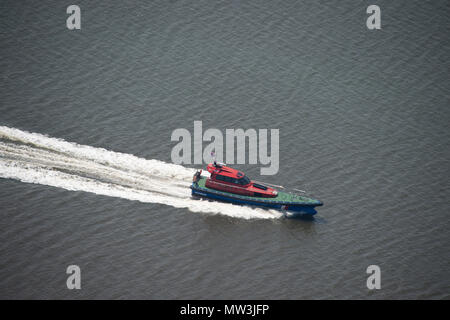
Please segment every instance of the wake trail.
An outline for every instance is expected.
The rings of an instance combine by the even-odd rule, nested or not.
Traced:
[[[195,169],[151,159],[140,158],[130,154],[121,153],[84,145],[4,126],[0,126],[0,178],[13,179],[28,183],[32,183],[57,187],[73,191],[82,191],[102,195],[149,203],[165,204],[177,208],[186,208],[190,211],[211,214],[218,214],[247,219],[274,219],[282,217],[282,213],[278,211],[247,207],[224,203],[193,199],[191,193],[190,186]]]

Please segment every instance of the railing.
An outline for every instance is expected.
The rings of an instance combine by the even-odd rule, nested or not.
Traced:
[[[270,184],[271,183],[262,182],[254,180],[251,181],[254,182],[264,185],[266,185],[279,188],[284,189],[284,187],[280,185]]]
[[[230,184],[219,182],[215,180],[210,180],[210,183],[223,186],[229,189],[240,189],[247,192],[247,188],[232,184]],[[250,182],[254,182],[263,184],[280,188],[285,189],[283,186],[280,186],[258,181],[253,180]],[[303,190],[295,189],[291,189],[304,194],[300,197],[303,197],[308,196],[308,192],[307,192]],[[299,195],[289,190],[284,190],[284,192],[292,195],[299,196]],[[248,193],[252,194],[253,192],[248,191]],[[206,185],[206,180],[205,182],[205,187]]]
[[[280,202],[277,197],[259,197],[257,198],[259,199],[254,201],[274,204],[282,203],[280,204],[285,205],[317,205],[318,200],[313,199],[306,197],[295,195],[295,196],[299,197],[297,200],[293,201],[288,201],[284,200]],[[254,197],[250,196],[236,194],[233,196],[244,200],[250,200],[248,199],[254,200]],[[233,186],[218,182],[213,181],[213,183],[214,183],[226,186],[232,188],[243,188],[238,186]],[[226,196],[227,192],[222,190],[214,190],[215,193],[218,193],[223,195]],[[205,189],[202,187],[200,187],[200,189]]]

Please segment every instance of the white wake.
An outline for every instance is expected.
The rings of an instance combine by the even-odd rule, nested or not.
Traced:
[[[89,192],[101,195],[116,197],[148,203],[156,203],[163,204],[178,208],[186,208],[193,212],[200,212],[210,214],[218,214],[247,219],[272,219],[281,217],[282,213],[275,210],[256,209],[248,207],[191,198],[190,185],[195,169],[187,168],[153,159],[149,160],[126,154],[74,143],[36,133],[31,133],[10,127],[0,126],[0,177],[19,180],[23,182],[39,184],[62,188],[68,190]]]

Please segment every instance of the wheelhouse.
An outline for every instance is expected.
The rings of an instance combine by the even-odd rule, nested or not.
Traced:
[[[215,163],[207,165],[207,169],[211,176],[206,181],[206,186],[214,189],[238,194],[251,196],[266,197],[274,197],[278,194],[275,189],[259,184],[255,183],[248,178],[243,172],[226,166],[222,164]]]

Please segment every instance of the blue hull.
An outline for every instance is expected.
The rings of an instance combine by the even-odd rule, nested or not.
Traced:
[[[198,190],[191,186],[192,191],[192,195],[226,202],[256,206],[294,212],[309,215],[314,215],[318,212],[315,209],[315,205],[304,205],[288,204],[288,205],[280,203],[268,203],[256,201],[252,201],[236,198],[231,195],[229,196],[224,196],[220,194],[209,192],[203,189],[202,190]]]

